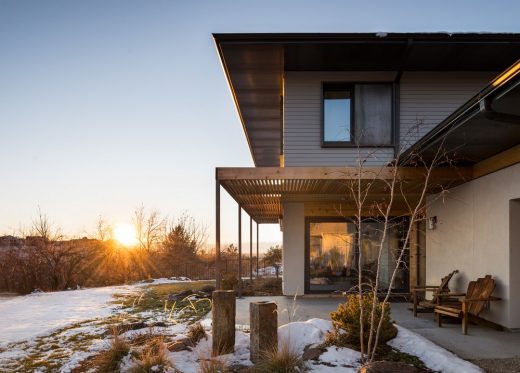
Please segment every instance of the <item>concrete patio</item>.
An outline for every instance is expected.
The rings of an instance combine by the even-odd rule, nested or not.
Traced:
[[[469,335],[461,335],[461,324],[445,322],[442,328],[438,328],[433,319],[433,313],[421,313],[415,319],[410,311],[411,303],[397,303],[391,304],[392,316],[396,323],[425,337],[448,350],[467,360],[486,359],[497,359],[520,358],[520,333],[493,330],[493,329],[476,325],[470,325]],[[294,298],[281,296],[273,297],[245,297],[237,300],[236,319],[237,324],[249,324],[249,302],[272,301],[277,303],[279,312],[278,321],[280,326],[292,321],[301,321],[316,318],[330,319],[329,313],[337,308],[338,304],[342,302],[343,298],[317,297],[299,297],[294,302]]]

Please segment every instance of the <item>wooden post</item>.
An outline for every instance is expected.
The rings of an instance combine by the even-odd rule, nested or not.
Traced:
[[[256,260],[256,276],[258,279],[259,275],[259,225],[257,221],[256,226],[257,224],[256,237],[256,255],[257,253]]]
[[[221,289],[221,273],[220,264],[221,266],[220,259],[220,181],[216,180],[216,233],[215,256],[215,260],[216,260],[215,264],[216,272],[215,276],[216,280],[216,289],[219,290]]]
[[[277,307],[276,303],[263,301],[265,302],[250,302],[250,358],[252,362],[256,363],[262,360],[265,352],[277,348],[278,343],[277,338],[278,329],[277,324]]]
[[[242,210],[240,205],[238,205],[238,297],[241,298],[242,292],[242,223],[241,214]]]
[[[410,249],[409,256],[409,285],[410,289],[418,285],[418,225],[416,221],[411,228],[410,234],[409,251]]]
[[[212,331],[213,335],[212,348],[212,355],[215,356],[234,352],[235,336],[236,297],[234,290],[217,290],[212,293],[213,304],[212,307]]]
[[[253,266],[253,247],[252,243],[253,231],[253,221],[251,215],[250,218],[250,258],[249,263],[250,277],[250,281],[252,285],[253,276],[252,272]]]

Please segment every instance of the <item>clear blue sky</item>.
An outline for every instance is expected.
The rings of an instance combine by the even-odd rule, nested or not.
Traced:
[[[0,0],[0,233],[10,233],[21,224],[29,225],[38,205],[71,236],[91,230],[98,216],[103,215],[113,222],[130,221],[134,207],[141,204],[175,217],[186,211],[209,226],[211,242],[214,236],[214,167],[219,166],[252,166],[252,161],[211,36],[211,32],[348,32],[465,31],[520,32],[520,2],[514,1],[260,1],[138,1],[96,0],[82,1]],[[236,241],[236,206],[226,195],[223,202],[223,241]],[[261,228],[263,241],[276,241],[281,237],[276,226]]]

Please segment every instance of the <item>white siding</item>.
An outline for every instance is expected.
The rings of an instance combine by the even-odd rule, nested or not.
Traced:
[[[517,232],[520,222],[520,214],[514,204],[520,197],[520,163],[449,190],[448,198],[435,200],[428,210],[428,216],[437,216],[437,229],[426,231],[426,283],[431,284],[439,283],[440,278],[456,268],[461,272],[456,275],[450,284],[452,291],[465,291],[469,281],[489,274],[495,278],[497,286],[494,295],[503,298],[498,302],[492,302],[490,310],[483,313],[483,317],[511,329],[520,329],[520,301],[520,277],[517,273],[520,266],[520,247],[516,246],[518,237]]]
[[[400,145],[403,150],[410,146],[477,93],[487,85],[498,73],[482,72],[405,72],[401,78],[400,91]]]
[[[375,165],[384,164],[393,158],[393,148],[376,149],[370,148],[321,148],[321,82],[332,82],[336,81],[353,82],[386,81],[391,83],[396,73],[390,72],[286,72],[284,80],[284,160],[286,166],[340,166],[355,165],[360,153],[362,158],[370,157],[366,165]]]
[[[283,294],[290,296],[304,294],[305,288],[305,228],[304,203],[283,203],[284,212],[283,227]]]

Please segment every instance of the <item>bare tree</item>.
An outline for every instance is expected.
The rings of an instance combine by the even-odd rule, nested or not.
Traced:
[[[134,210],[134,224],[140,248],[149,252],[153,251],[164,238],[167,222],[167,218],[162,216],[158,210],[152,210],[148,212],[142,205]]]
[[[415,170],[421,170],[420,177],[410,181],[406,172],[400,167],[402,150],[400,151],[390,165],[376,170],[366,167],[367,161],[375,155],[371,153],[364,157],[359,154],[355,175],[347,175],[347,183],[350,196],[355,206],[355,222],[357,227],[358,267],[357,287],[360,312],[360,343],[362,362],[374,361],[379,342],[384,318],[384,310],[387,305],[399,271],[405,264],[405,254],[409,249],[411,239],[415,224],[426,218],[426,210],[429,205],[445,195],[446,189],[441,185],[435,184],[432,180],[432,176],[438,166],[446,166],[450,167],[452,163],[448,154],[441,143],[434,154],[427,162],[418,154],[413,155]],[[369,281],[363,277],[363,238],[361,233],[370,218],[373,222],[374,216],[382,223],[377,244],[377,256],[375,268],[375,277],[373,281]],[[381,288],[381,271],[383,250],[388,239],[390,229],[395,227],[398,220],[406,217],[407,224],[404,230],[401,247],[393,253],[395,262],[386,290]],[[363,298],[369,294],[373,300],[371,309],[365,310],[363,304]],[[365,341],[365,316],[369,317],[368,328],[368,341]],[[383,189],[385,196],[375,200],[371,195],[376,195]],[[401,210],[404,206],[406,213],[396,217],[395,210]],[[409,189],[413,189],[413,198],[410,197]],[[377,301],[378,297],[383,297],[382,303]],[[427,198],[433,191],[436,196]]]
[[[109,222],[102,216],[100,215],[96,223],[96,231],[95,238],[101,241],[106,241],[111,239],[113,235],[113,229]]]

